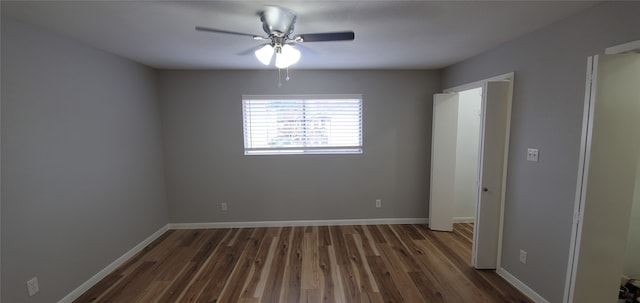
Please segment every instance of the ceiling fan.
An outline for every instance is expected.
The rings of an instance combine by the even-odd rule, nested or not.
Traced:
[[[269,65],[275,53],[275,66],[280,69],[288,67],[298,61],[300,57],[300,52],[292,46],[297,43],[335,41],[352,41],[356,37],[353,31],[330,32],[293,35],[295,22],[297,17],[294,13],[286,9],[276,6],[267,6],[259,14],[266,36],[257,35],[226,30],[198,26],[194,29],[201,31],[225,34],[245,36],[251,37],[255,40],[265,40],[269,42],[250,49],[247,53],[253,51],[260,62],[265,65]]]

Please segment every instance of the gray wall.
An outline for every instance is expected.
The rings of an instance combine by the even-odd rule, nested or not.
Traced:
[[[160,71],[162,119],[164,135],[167,188],[171,222],[201,222],[395,218],[426,218],[428,207],[432,94],[440,88],[438,72],[421,71],[291,71],[291,80],[279,88],[277,70],[262,71]],[[364,153],[360,155],[243,156],[242,108],[241,99],[242,94],[331,94],[363,93],[363,135]],[[384,207],[376,210],[374,201],[379,197]],[[219,211],[221,202],[228,203],[229,211]]]
[[[564,289],[569,251],[571,227],[574,205],[585,88],[586,60],[588,56],[600,53],[607,47],[640,39],[640,2],[612,2],[602,4],[575,16],[510,42],[490,51],[445,69],[442,74],[443,87],[450,87],[513,71],[515,75],[508,176],[506,192],[506,201],[502,266],[513,275],[551,302],[561,302]],[[534,163],[525,161],[527,147],[540,148],[540,163]],[[526,266],[518,261],[520,248],[528,252]]]
[[[2,302],[56,302],[168,222],[164,188],[161,136],[155,73],[151,69],[8,19],[2,16],[2,55],[1,59],[2,97],[2,221]],[[41,292],[32,297],[27,296],[26,281],[35,276],[39,278]]]

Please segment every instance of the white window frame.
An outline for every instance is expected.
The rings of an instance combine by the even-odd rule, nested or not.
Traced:
[[[244,155],[280,155],[303,154],[363,154],[362,144],[363,138],[363,99],[361,94],[320,94],[316,95],[242,95],[243,139],[244,137]],[[340,100],[342,99],[359,100],[359,119],[357,127],[359,132],[357,141],[360,141],[356,144],[347,146],[343,144],[320,146],[300,146],[288,147],[280,146],[268,147],[261,143],[254,143],[255,133],[252,132],[251,119],[249,111],[249,102],[254,101],[262,101],[266,100],[281,101],[292,100],[301,101],[303,112],[306,111],[307,101],[314,100]],[[307,127],[305,123],[303,137],[306,138]],[[304,118],[298,121],[306,121]]]

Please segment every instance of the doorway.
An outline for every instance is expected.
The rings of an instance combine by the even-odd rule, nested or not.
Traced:
[[[429,227],[434,230],[452,231],[454,219],[458,222],[473,222],[472,260],[469,262],[477,269],[496,269],[499,263],[502,229],[502,220],[510,122],[513,73],[511,73],[445,90],[445,93],[434,95],[432,142],[430,210]]]
[[[481,125],[482,86],[452,93],[439,94],[434,97],[434,106],[432,147],[432,185],[430,211],[431,215],[430,226],[431,230],[452,231],[454,223],[474,223],[478,195]],[[441,201],[447,203],[437,203]]]
[[[457,133],[456,156],[455,179],[453,211],[453,223],[474,223],[478,196],[480,153],[481,121],[482,86],[459,92],[458,121]]]
[[[640,89],[637,84],[640,83],[640,53],[631,52],[626,54],[602,55],[588,58],[587,89],[585,104],[581,153],[577,188],[575,218],[565,296],[564,302],[614,302],[617,297],[621,279],[624,275],[637,274],[637,254],[632,258],[628,258],[629,251],[638,250],[637,244],[630,240],[639,236],[637,218],[631,215],[640,197],[640,135]],[[614,48],[630,50],[628,45]],[[640,51],[640,43],[634,42],[637,47]]]

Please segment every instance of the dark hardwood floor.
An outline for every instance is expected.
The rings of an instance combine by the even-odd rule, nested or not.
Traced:
[[[469,224],[455,224],[454,233],[429,231],[426,225],[389,225],[223,229],[170,230],[81,296],[76,302],[345,302],[532,302],[492,271],[476,270],[470,266],[473,225]]]

